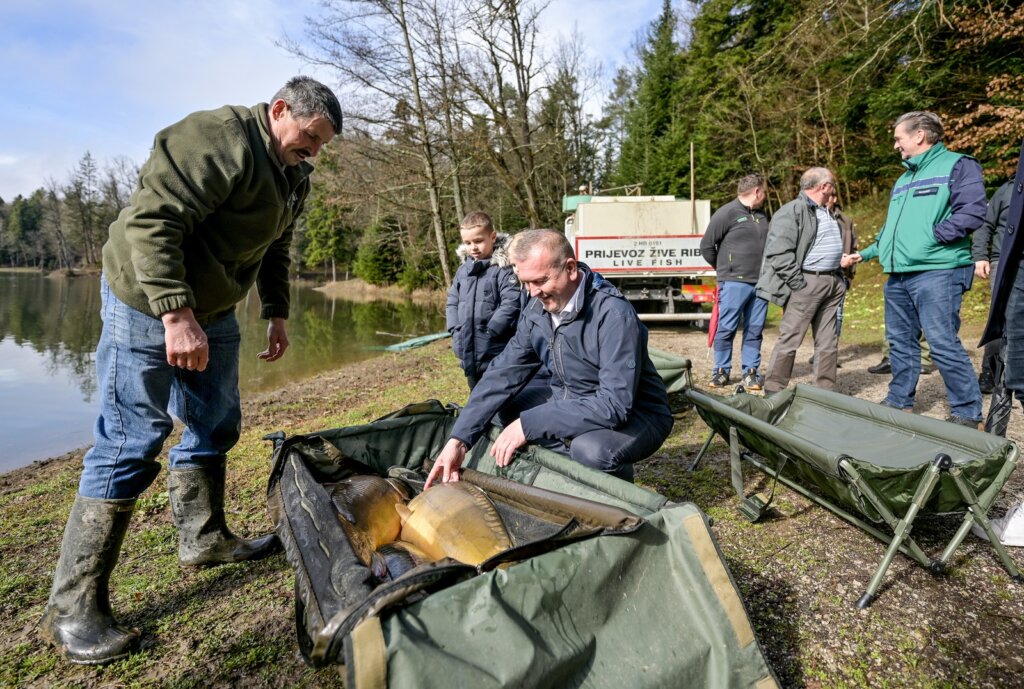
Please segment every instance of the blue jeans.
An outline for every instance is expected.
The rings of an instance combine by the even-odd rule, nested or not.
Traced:
[[[632,464],[651,455],[659,449],[672,428],[673,418],[669,415],[643,417],[635,412],[621,428],[592,430],[567,439],[541,438],[531,442],[563,455],[585,466],[605,472],[626,480],[633,480]],[[529,385],[507,403],[497,415],[504,426],[517,419],[522,412],[540,405],[551,399],[553,391],[550,385]]]
[[[886,337],[889,344],[892,377],[886,401],[897,408],[910,409],[914,406],[916,388],[920,374],[920,336],[922,329],[931,349],[932,359],[943,378],[952,414],[960,418],[981,422],[982,402],[980,390],[973,366],[959,338],[960,312],[963,294],[971,288],[974,266],[965,266],[960,268],[891,274],[884,288]]]
[[[756,296],[755,285],[737,281],[722,281],[718,287],[718,322],[713,344],[714,352],[714,370],[723,369],[727,372],[731,372],[733,341],[742,319],[743,335],[741,350],[741,360],[744,372],[750,368],[759,369],[761,361],[761,348],[768,305],[767,301]]]
[[[95,445],[86,455],[78,493],[86,497],[105,499],[130,499],[138,497],[153,481],[161,469],[156,459],[173,427],[171,413],[186,425],[180,442],[169,452],[171,468],[195,468],[220,464],[240,436],[241,412],[238,388],[239,328],[233,313],[204,327],[211,348],[208,366],[204,372],[184,370],[167,364],[163,325],[160,320],[129,307],[114,296],[104,279],[101,283],[103,327],[96,355],[100,412],[94,429]]]

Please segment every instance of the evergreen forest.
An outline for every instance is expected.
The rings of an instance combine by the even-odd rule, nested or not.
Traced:
[[[305,35],[281,41],[288,50],[330,75],[346,114],[344,130],[317,158],[314,189],[296,231],[293,252],[295,272],[355,275],[373,284],[444,288],[454,273],[459,220],[472,209],[490,212],[499,231],[514,232],[527,227],[562,227],[562,197],[580,192],[694,195],[718,205],[733,197],[738,176],[758,171],[770,182],[770,208],[794,198],[801,171],[818,164],[836,172],[844,204],[887,193],[901,169],[892,145],[892,123],[903,111],[932,110],[944,118],[947,147],[975,156],[983,166],[990,191],[1013,174],[1024,133],[1024,4],[1008,0],[666,0],[613,74],[602,73],[586,35],[565,26],[558,41],[540,34],[544,0],[323,0],[317,15],[307,18]],[[54,179],[28,195],[0,201],[0,265],[70,271],[97,266],[109,224],[129,199],[139,164],[122,158],[101,164],[87,151],[64,181]]]

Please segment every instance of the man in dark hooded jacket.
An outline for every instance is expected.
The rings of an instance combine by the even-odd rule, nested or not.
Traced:
[[[520,280],[532,295],[518,324],[516,335],[490,366],[470,396],[428,478],[428,486],[437,478],[457,482],[466,451],[481,438],[496,413],[515,420],[507,424],[491,449],[499,467],[509,465],[516,450],[528,442],[538,443],[585,465],[629,480],[633,474],[632,464],[657,451],[673,426],[665,387],[647,352],[647,331],[628,302],[612,285],[577,261],[563,234],[551,230],[530,230],[518,234],[509,251]],[[549,387],[526,386],[539,370],[551,375]]]

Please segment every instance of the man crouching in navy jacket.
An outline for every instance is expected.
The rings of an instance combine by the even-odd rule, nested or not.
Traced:
[[[647,457],[660,447],[673,426],[665,386],[648,355],[647,334],[634,309],[614,286],[576,260],[571,246],[562,233],[543,229],[519,232],[509,250],[519,278],[532,296],[521,316],[515,337],[492,363],[472,393],[427,479],[428,488],[438,476],[445,482],[459,481],[459,469],[469,448],[482,437],[492,419],[499,414],[508,422],[490,450],[498,466],[508,466],[516,450],[529,442],[545,446],[579,463],[632,481],[633,463]],[[537,373],[550,375],[549,386],[528,385]]]

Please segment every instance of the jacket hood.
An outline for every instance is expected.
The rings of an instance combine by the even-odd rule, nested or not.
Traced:
[[[490,261],[499,268],[503,268],[511,266],[511,262],[508,253],[508,247],[511,242],[512,237],[506,233],[498,233],[493,248],[492,256],[487,259],[482,259],[482,261]],[[455,250],[461,264],[470,260],[465,244],[461,244]]]

